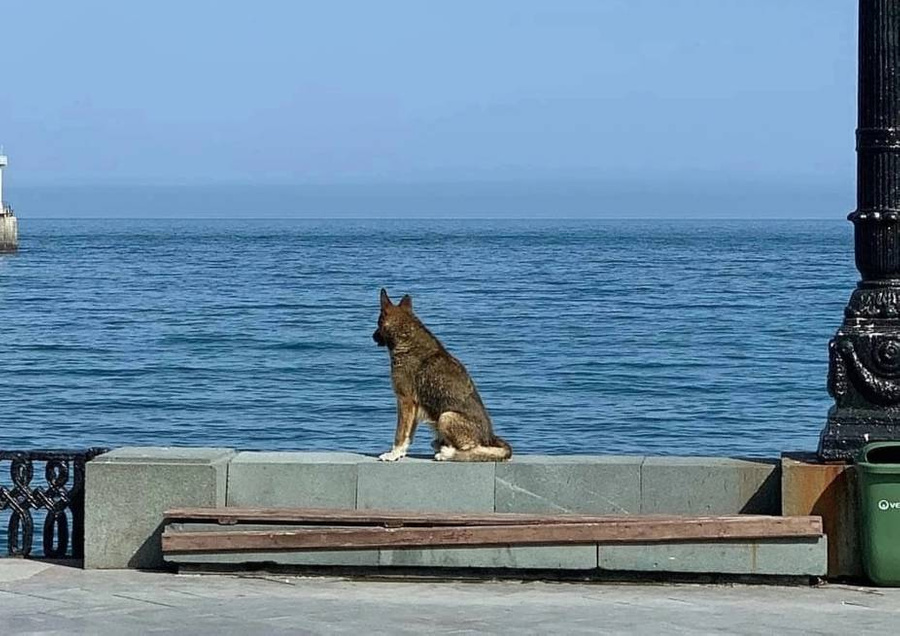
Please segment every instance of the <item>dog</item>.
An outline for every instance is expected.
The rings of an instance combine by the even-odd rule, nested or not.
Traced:
[[[410,296],[405,294],[397,306],[393,304],[385,289],[381,289],[378,325],[372,336],[377,345],[387,347],[390,356],[392,385],[397,401],[397,424],[392,449],[378,457],[383,461],[397,461],[406,455],[419,422],[428,422],[434,429],[434,459],[440,461],[506,461],[513,455],[509,443],[494,435],[491,420],[474,383],[462,363],[452,356],[414,313]]]

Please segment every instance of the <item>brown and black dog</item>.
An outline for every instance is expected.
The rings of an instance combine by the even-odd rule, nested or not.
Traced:
[[[434,428],[435,438],[433,444],[436,461],[504,461],[511,457],[512,449],[505,441],[494,435],[491,420],[475,386],[463,364],[453,357],[413,313],[411,298],[406,294],[396,306],[392,303],[386,291],[382,288],[380,298],[381,308],[377,328],[372,337],[378,345],[387,347],[390,355],[392,385],[396,396],[398,413],[396,433],[392,449],[378,457],[383,461],[395,461],[405,456],[412,441],[417,424],[422,421],[427,422]]]

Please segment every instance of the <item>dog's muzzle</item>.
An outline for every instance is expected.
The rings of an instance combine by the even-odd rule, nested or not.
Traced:
[[[386,342],[382,335],[381,336],[380,330],[376,329],[372,335],[373,339],[378,346],[386,346]]]

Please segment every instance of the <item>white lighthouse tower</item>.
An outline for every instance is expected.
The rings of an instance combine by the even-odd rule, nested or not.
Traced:
[[[0,253],[14,251],[17,249],[17,220],[14,215],[11,207],[3,198],[3,170],[8,164],[8,157],[0,151]]]

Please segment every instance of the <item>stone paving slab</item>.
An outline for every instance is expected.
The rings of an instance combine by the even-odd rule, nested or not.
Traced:
[[[508,582],[356,581],[331,578],[251,577],[204,575],[189,576],[131,571],[88,571],[55,565],[39,569],[19,560],[0,560],[0,622],[4,634],[131,634],[162,633],[227,635],[232,634],[447,634],[451,633],[526,634],[767,634],[892,634],[900,617],[900,590],[830,586],[820,588],[763,586],[562,584]]]

